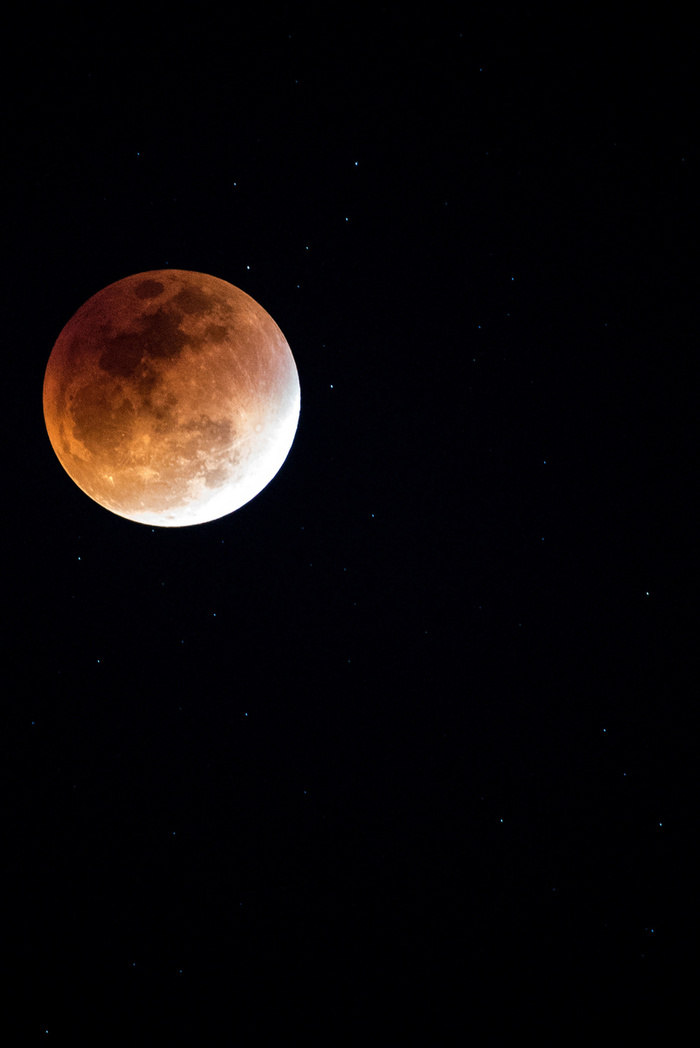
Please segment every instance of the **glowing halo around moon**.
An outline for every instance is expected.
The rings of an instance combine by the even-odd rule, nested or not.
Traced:
[[[160,270],[131,275],[108,286],[89,299],[63,328],[51,353],[46,370],[43,391],[44,416],[50,441],[62,466],[81,490],[103,507],[120,516],[147,525],[177,527],[209,522],[235,511],[256,496],[279,471],[294,441],[300,409],[300,386],[295,362],[285,337],[269,314],[246,293],[220,278],[182,270]]]

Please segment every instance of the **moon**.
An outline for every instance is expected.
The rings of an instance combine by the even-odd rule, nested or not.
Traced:
[[[50,442],[63,468],[85,494],[112,513],[142,524],[171,527],[199,524],[223,517],[249,502],[270,482],[282,466],[294,441],[300,410],[300,385],[296,366],[288,342],[271,316],[248,294],[224,280],[204,273],[167,269],[135,274],[111,284],[90,298],[65,325],[53,347],[46,370],[43,389],[44,416]]]

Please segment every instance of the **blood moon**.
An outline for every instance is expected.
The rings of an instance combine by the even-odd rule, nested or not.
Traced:
[[[202,523],[222,517],[247,503],[269,483],[285,461],[295,436],[300,408],[300,387],[296,366],[288,343],[276,323],[261,306],[239,288],[214,276],[181,270],[157,270],[133,275],[111,284],[90,298],[63,328],[49,358],[43,388],[44,417],[50,441],[62,466],[84,493],[115,514],[143,524],[176,527]]]

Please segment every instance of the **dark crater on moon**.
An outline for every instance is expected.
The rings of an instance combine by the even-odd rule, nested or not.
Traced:
[[[179,312],[172,312],[161,309],[145,317],[142,330],[118,333],[107,340],[99,361],[100,368],[109,374],[123,378],[133,378],[143,358],[173,360],[179,357],[189,338],[180,330],[179,325],[183,315]]]
[[[210,312],[213,300],[212,296],[194,287],[185,287],[172,297],[172,301],[182,313],[199,315]]]
[[[134,290],[135,295],[141,299],[146,299],[155,298],[163,294],[165,287],[161,282],[152,279],[143,281],[138,284]]]

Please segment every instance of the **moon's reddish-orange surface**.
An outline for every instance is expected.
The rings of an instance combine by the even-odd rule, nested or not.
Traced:
[[[300,381],[290,347],[276,323],[253,298],[221,278],[182,270],[158,270],[133,275],[109,285],[89,299],[63,328],[53,349],[46,370],[43,392],[44,416],[51,444],[67,473],[88,496],[113,513],[143,524],[176,527],[208,522],[233,512],[257,495],[277,473],[289,453],[296,431],[300,408]]]

